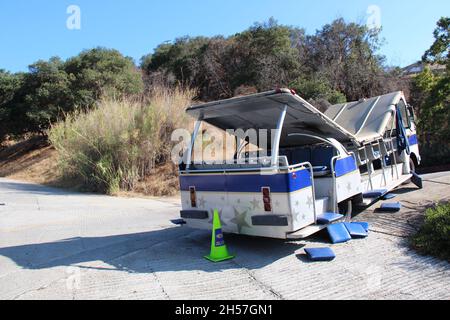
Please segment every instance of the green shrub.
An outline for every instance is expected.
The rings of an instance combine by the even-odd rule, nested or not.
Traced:
[[[450,164],[450,144],[445,141],[440,143],[429,144],[425,143],[421,144],[421,141],[419,141],[419,146],[422,159],[421,163],[421,167],[429,167]]]
[[[143,92],[143,81],[141,72],[137,70],[131,58],[126,57],[116,50],[101,48],[96,48],[82,52],[76,56],[64,61],[57,57],[53,57],[47,61],[40,60],[30,65],[28,72],[12,74],[0,69],[0,141],[4,139],[7,135],[20,137],[28,133],[44,133],[50,125],[67,113],[73,112],[76,107],[88,108],[94,105],[99,98],[106,94],[113,96],[123,96],[139,94]]]
[[[424,222],[418,233],[413,236],[411,240],[412,245],[421,253],[428,254],[450,261],[450,203],[445,203],[426,210]]]
[[[303,98],[316,100],[319,99],[325,99],[331,104],[346,103],[346,98],[344,94],[338,91],[331,88],[330,84],[326,80],[322,79],[311,79],[299,78],[290,84],[290,87],[296,90]]]
[[[189,90],[159,88],[154,90],[150,96],[140,101],[135,101],[128,99],[119,99],[105,98],[100,101],[95,108],[87,112],[78,112],[67,115],[64,121],[59,122],[52,126],[48,132],[49,138],[59,155],[61,172],[64,177],[77,180],[87,190],[111,194],[121,190],[132,190],[135,186],[136,182],[148,175],[155,166],[165,162],[169,159],[172,146],[170,136],[173,130],[180,127],[184,127],[189,122],[184,110],[191,102],[194,92]]]

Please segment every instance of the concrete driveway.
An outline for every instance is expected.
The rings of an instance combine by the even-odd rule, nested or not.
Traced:
[[[0,299],[450,299],[450,263],[433,258],[416,254],[406,246],[406,235],[415,229],[420,216],[419,211],[432,202],[450,198],[450,172],[424,175],[424,190],[419,190],[410,184],[396,191],[404,209],[396,214],[373,213],[373,207],[359,214],[355,219],[372,223],[369,238],[331,246],[338,256],[333,262],[311,263],[304,258],[303,251],[304,246],[329,246],[326,237],[320,235],[308,240],[291,242],[226,234],[226,241],[230,250],[238,256],[233,260],[217,264],[206,261],[202,256],[209,252],[210,236],[209,232],[174,226],[169,220],[178,217],[179,203],[173,199],[132,199],[74,193],[0,178]]]

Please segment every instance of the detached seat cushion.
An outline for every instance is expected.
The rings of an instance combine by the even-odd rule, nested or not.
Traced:
[[[368,234],[364,227],[360,224],[356,223],[350,223],[346,222],[344,224],[347,230],[353,239],[354,238],[364,238],[368,236]]]
[[[304,249],[309,259],[313,261],[330,261],[334,259],[335,258],[335,254],[331,248],[326,247],[324,248],[308,248]]]
[[[387,200],[392,199],[396,197],[396,194],[390,193],[385,194],[382,198],[382,200]]]
[[[337,224],[332,224],[327,227],[327,230],[331,240],[333,244],[334,243],[341,243],[349,241],[352,238],[350,234],[344,224],[345,223],[335,223]]]
[[[369,230],[369,223],[367,222],[362,222],[356,221],[358,222],[352,222],[352,224],[358,224],[362,226],[367,233]]]
[[[363,192],[363,197],[366,198],[378,198],[382,196],[388,192],[388,190],[384,189],[374,189],[369,191]]]
[[[344,217],[342,214],[339,214],[331,212],[325,212],[317,217],[317,223],[320,224],[324,225],[325,224],[329,224],[338,220]]]
[[[396,212],[400,210],[402,206],[400,206],[402,205],[398,202],[394,203],[385,203],[381,204],[381,205],[378,211],[389,212]]]
[[[181,225],[186,224],[186,221],[183,219],[171,219],[173,220],[169,220],[174,224],[177,225]]]

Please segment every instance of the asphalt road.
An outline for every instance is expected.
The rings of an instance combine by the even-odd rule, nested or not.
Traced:
[[[202,257],[209,252],[210,233],[172,225],[169,220],[178,217],[179,203],[173,199],[133,199],[81,194],[0,178],[0,299],[433,299],[450,299],[450,263],[430,257],[418,255],[407,247],[406,236],[415,229],[420,218],[419,211],[434,201],[450,198],[450,172],[425,175],[423,191],[409,184],[397,190],[398,197],[390,201],[402,201],[403,207],[400,213],[388,214],[373,212],[378,203],[356,216],[356,220],[371,222],[371,230],[368,238],[330,246],[325,235],[320,235],[308,240],[293,242],[233,235],[226,235],[225,239],[230,250],[238,256],[233,260],[214,265]],[[311,263],[304,258],[303,247],[331,246],[338,256],[333,262]]]

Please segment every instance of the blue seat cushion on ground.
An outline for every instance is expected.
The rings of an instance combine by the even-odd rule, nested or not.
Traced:
[[[343,223],[338,223],[336,224],[332,224],[327,227],[327,230],[329,235],[332,242],[333,243],[342,243],[351,240],[351,236]]]
[[[335,258],[335,254],[331,248],[305,248],[304,250],[311,261],[330,261],[334,259]]]
[[[352,224],[358,224],[362,226],[367,233],[369,230],[369,223],[365,222],[352,222]]]
[[[177,225],[181,225],[186,224],[186,221],[183,219],[172,219],[174,220],[170,220],[173,224]]]
[[[401,208],[401,204],[398,202],[394,203],[384,203],[380,205],[379,211],[394,212],[396,212],[400,210]]]
[[[359,224],[345,222],[344,224],[347,230],[353,239],[354,238],[363,238],[368,236],[368,234],[364,227],[363,226]]]
[[[383,200],[387,200],[392,199],[396,197],[396,195],[391,193],[389,193],[385,194],[382,198]]]
[[[336,221],[344,217],[342,214],[339,214],[331,212],[325,212],[317,217],[317,223],[320,224],[328,224]]]
[[[363,197],[366,198],[377,198],[383,196],[389,190],[383,189],[374,189],[369,191],[363,192]]]

